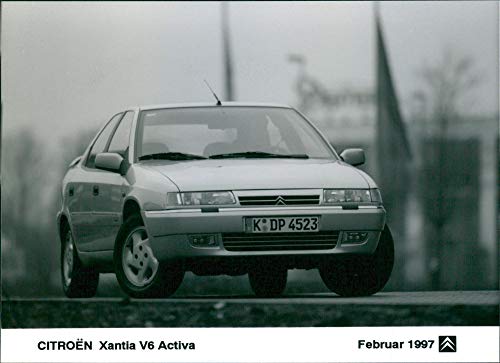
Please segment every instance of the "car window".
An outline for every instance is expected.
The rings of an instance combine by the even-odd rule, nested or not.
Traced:
[[[116,125],[121,118],[124,113],[121,113],[114,116],[108,123],[101,132],[94,143],[91,149],[88,157],[86,163],[85,162],[86,167],[93,168],[95,167],[95,158],[98,153],[104,152],[105,149],[110,136]]]
[[[112,152],[120,154],[124,159],[128,159],[129,144],[130,132],[134,115],[134,111],[128,111],[123,118],[120,123],[112,137],[108,150],[108,152]]]
[[[163,125],[151,125],[144,128],[144,132],[141,155],[145,155],[157,153],[181,151],[188,151],[191,153],[201,155],[210,151],[210,146],[206,149],[208,145],[213,145],[216,149],[222,147],[227,144],[229,145],[235,142],[236,138],[236,134],[235,130],[210,130],[207,125],[172,124],[167,127]]]
[[[312,158],[323,158],[328,159],[335,158],[328,146],[310,124],[295,111],[291,109],[266,107],[241,107],[209,107],[170,109],[161,109],[142,111],[139,118],[138,141],[138,156],[168,152],[178,152],[209,156],[227,153],[252,152],[264,152],[284,154],[305,154]]]
[[[269,142],[271,146],[283,152],[290,153],[292,149],[288,146],[288,143],[284,140],[280,130],[272,121],[269,117],[268,119],[267,129],[269,136]]]

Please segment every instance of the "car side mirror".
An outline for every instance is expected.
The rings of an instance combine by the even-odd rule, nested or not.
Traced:
[[[100,153],[96,155],[95,162],[95,168],[113,172],[121,172],[122,168],[122,164],[124,160],[120,154],[116,153]]]
[[[363,149],[357,148],[351,148],[349,149],[345,149],[340,155],[343,161],[353,166],[356,166],[361,165],[365,163],[365,154]]]

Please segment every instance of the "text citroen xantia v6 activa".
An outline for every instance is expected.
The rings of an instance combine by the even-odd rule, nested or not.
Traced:
[[[198,275],[248,275],[251,287],[257,296],[278,296],[285,290],[289,269],[318,269],[322,280],[331,291],[343,296],[361,296],[373,294],[382,289],[390,277],[394,260],[394,246],[380,192],[372,178],[354,166],[364,163],[365,155],[362,149],[346,149],[339,155],[315,126],[297,111],[288,106],[239,103],[218,104],[185,104],[129,108],[113,116],[98,133],[82,156],[71,163],[63,181],[63,204],[57,218],[60,241],[62,282],[65,294],[70,297],[90,297],[95,295],[100,273],[114,272],[122,289],[132,297],[165,297],[174,293],[181,283],[186,270]]]

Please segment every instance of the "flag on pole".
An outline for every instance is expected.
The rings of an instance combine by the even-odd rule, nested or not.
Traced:
[[[390,284],[393,289],[402,289],[405,284],[404,271],[406,232],[406,218],[408,214],[408,195],[411,189],[408,164],[411,159],[411,152],[406,130],[399,107],[398,100],[393,81],[387,52],[384,41],[379,12],[375,11],[377,59],[376,72],[377,118],[376,122],[377,180],[387,212],[387,222],[392,231],[399,248],[396,248],[396,262]]]
[[[402,117],[400,112],[399,105],[392,78],[387,54],[382,32],[380,18],[377,12],[376,17],[377,57],[377,133],[379,151],[382,151],[378,158],[393,157],[391,151],[397,151],[404,158],[411,158],[411,151]]]

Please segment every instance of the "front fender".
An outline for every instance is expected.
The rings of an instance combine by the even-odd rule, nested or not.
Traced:
[[[150,169],[141,165],[133,164],[129,170],[126,176],[130,186],[123,201],[123,207],[127,200],[133,200],[139,205],[141,210],[153,211],[156,210],[162,210],[166,208],[167,194],[169,192],[177,192],[179,191],[176,185],[166,177],[156,171]]]

